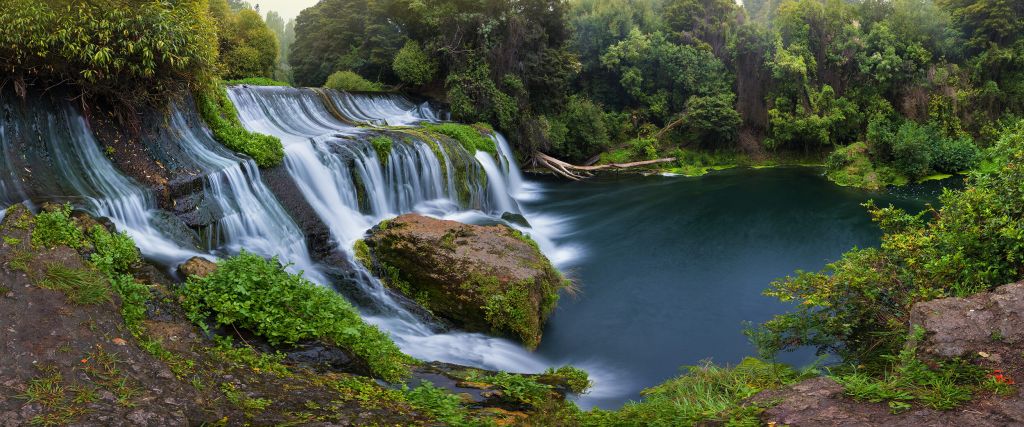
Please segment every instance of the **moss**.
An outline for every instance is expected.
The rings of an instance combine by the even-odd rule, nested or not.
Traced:
[[[373,266],[370,250],[365,240],[361,239],[355,242],[354,247],[354,251],[356,260],[360,262],[365,268],[372,270]]]
[[[518,337],[527,347],[532,349],[539,345],[541,332],[537,316],[532,307],[530,288],[534,284],[529,281],[519,281],[508,284],[503,292],[484,292],[491,294],[483,308],[486,320],[495,332],[510,332]],[[484,281],[479,281],[475,284],[484,289],[488,284],[497,282],[497,277],[486,277]]]
[[[442,124],[424,124],[424,128],[430,131],[445,135],[454,139],[460,143],[465,149],[471,153],[478,151],[483,151],[493,155],[497,154],[497,147],[493,139],[490,138],[490,132],[494,132],[489,126],[481,124],[473,125],[468,125],[453,123],[444,123]]]
[[[370,139],[370,142],[377,154],[381,163],[386,166],[392,149],[393,140],[386,136],[377,136]]]
[[[248,155],[261,167],[272,167],[280,164],[284,157],[284,148],[279,138],[246,130],[238,119],[236,110],[227,95],[223,85],[214,85],[210,88],[196,93],[196,101],[200,114],[211,130],[216,140],[232,150]]]

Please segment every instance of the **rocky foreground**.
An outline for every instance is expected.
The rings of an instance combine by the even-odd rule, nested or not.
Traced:
[[[933,360],[961,357],[1000,372],[1008,379],[1024,379],[1024,282],[1018,282],[966,298],[944,298],[916,304],[911,311],[911,325],[924,329],[924,338],[917,345],[920,356]],[[763,392],[751,400],[772,405],[761,416],[762,422],[777,425],[806,426],[1001,426],[1024,425],[1024,399],[1016,389],[1011,396],[983,395],[960,407],[947,411],[919,408],[896,414],[883,402],[874,403],[857,401],[847,396],[842,385],[827,377],[816,377],[783,389]]]

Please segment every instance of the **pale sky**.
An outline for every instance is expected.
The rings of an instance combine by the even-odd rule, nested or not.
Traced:
[[[254,5],[259,5],[261,15],[265,16],[268,11],[274,10],[283,17],[286,22],[297,17],[300,11],[316,4],[319,0],[247,0]]]

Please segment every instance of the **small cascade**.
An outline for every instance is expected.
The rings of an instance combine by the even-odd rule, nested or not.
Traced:
[[[426,122],[436,123],[441,121],[442,114],[436,111],[426,102],[417,104],[410,101],[407,97],[392,93],[352,93],[326,89],[325,94],[336,109],[345,117],[354,121],[379,126],[408,126]]]
[[[171,127],[176,133],[176,143],[188,157],[202,168],[206,198],[220,209],[220,217],[207,235],[206,249],[235,255],[243,249],[267,257],[276,256],[284,263],[290,263],[289,269],[293,272],[303,271],[306,277],[322,283],[327,281],[312,260],[301,231],[263,182],[257,165],[250,159],[242,160],[214,140],[207,128],[191,126],[180,108],[175,108],[171,115]]]
[[[29,199],[22,185],[13,161],[14,154],[10,146],[10,142],[8,138],[4,138],[5,123],[0,120],[0,210],[6,211],[6,207]],[[0,219],[4,218],[0,213]]]
[[[161,263],[173,265],[199,254],[166,237],[166,227],[156,220],[156,204],[151,194],[133,180],[122,174],[102,152],[83,116],[68,103],[54,101],[48,98],[32,98],[23,102],[3,98],[4,121],[0,128],[4,151],[4,174],[12,174],[12,180],[5,180],[4,197],[12,201],[19,198],[35,201],[70,202],[98,216],[108,217],[120,229],[131,235],[145,256]],[[26,166],[14,168],[12,144],[18,144],[18,162],[23,162]],[[24,183],[26,188],[12,192],[10,182]],[[9,196],[21,192],[17,197]]]

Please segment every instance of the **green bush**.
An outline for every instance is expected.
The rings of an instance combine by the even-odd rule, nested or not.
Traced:
[[[342,91],[365,91],[374,92],[383,90],[383,86],[379,83],[369,81],[356,73],[351,71],[339,71],[330,75],[324,84],[324,87]]]
[[[125,232],[111,233],[102,226],[96,225],[90,231],[90,237],[96,250],[91,256],[91,262],[101,271],[110,276],[128,271],[132,265],[140,261],[140,254],[133,240]]]
[[[438,71],[438,65],[437,61],[424,52],[417,41],[413,40],[408,40],[405,44],[398,52],[393,60],[392,67],[397,76],[404,82],[415,85],[423,85],[433,80]]]
[[[412,406],[426,413],[434,419],[447,425],[458,426],[467,425],[467,412],[461,405],[461,399],[442,388],[436,387],[429,381],[425,381],[415,388],[405,392],[405,397]]]
[[[963,191],[946,191],[940,199],[942,206],[928,223],[925,219],[931,211],[912,215],[894,207],[878,208],[868,203],[869,211],[884,233],[880,247],[852,250],[820,272],[801,272],[775,282],[766,294],[795,304],[795,311],[777,316],[763,325],[764,333],[757,344],[767,353],[803,346],[817,346],[820,350],[836,352],[848,360],[882,365],[881,356],[897,354],[903,348],[910,307],[915,302],[946,296],[966,296],[1020,279],[1024,266],[1024,247],[1020,237],[1024,228],[1024,198],[1020,195],[1024,184],[1024,170],[1018,166],[1024,161],[1024,125],[1023,121],[1016,129],[1006,132],[990,154],[996,167],[973,173]]]
[[[555,154],[571,161],[581,161],[608,148],[610,142],[605,122],[605,117],[601,107],[584,97],[577,95],[569,96],[564,112],[558,116],[558,123],[564,127],[564,134],[561,138],[552,141]]]
[[[424,127],[428,130],[442,134],[452,138],[459,142],[465,149],[471,153],[478,151],[483,151],[492,154],[497,154],[497,148],[494,140],[489,137],[489,126],[482,124],[472,125],[467,125],[455,123],[444,123],[442,124],[424,124]]]
[[[65,245],[74,248],[81,248],[84,243],[84,236],[81,230],[70,217],[72,209],[71,204],[65,204],[59,208],[48,212],[41,212],[35,219],[36,224],[32,234],[32,246],[51,248],[60,245]]]
[[[564,380],[571,390],[576,393],[583,393],[589,389],[593,384],[587,372],[581,369],[569,365],[565,365],[556,369],[550,368],[544,372],[543,377],[553,377],[559,379]]]
[[[105,95],[133,103],[177,89],[183,84],[201,82],[213,76],[217,57],[216,27],[209,17],[204,2],[173,2],[149,0],[126,2],[75,2],[12,0],[3,5],[4,13],[0,14],[0,70],[9,77],[43,78],[53,83],[68,82],[87,94]]]
[[[933,146],[931,157],[932,168],[938,172],[951,173],[957,173],[966,171],[976,166],[980,156],[980,151],[972,139],[968,137],[954,138],[944,138],[939,139]]]
[[[934,139],[934,132],[930,131],[928,127],[919,125],[908,120],[898,130],[892,144],[893,165],[898,171],[912,179],[917,179],[927,175],[931,167],[931,145]]]
[[[248,131],[242,125],[238,119],[236,110],[227,95],[224,87],[219,84],[211,88],[196,93],[196,99],[198,110],[217,140],[231,150],[248,155],[261,167],[272,167],[281,163],[284,157],[284,149],[280,140],[276,137]]]
[[[211,319],[218,324],[234,326],[250,330],[265,338],[272,344],[290,344],[309,339],[321,339],[348,349],[365,361],[376,375],[388,381],[398,381],[408,376],[411,358],[403,354],[384,332],[363,322],[358,313],[342,296],[326,288],[318,286],[297,275],[286,273],[275,259],[267,260],[257,255],[243,251],[240,255],[220,261],[215,272],[205,277],[191,277],[183,288],[184,306],[192,320],[198,323]]]

